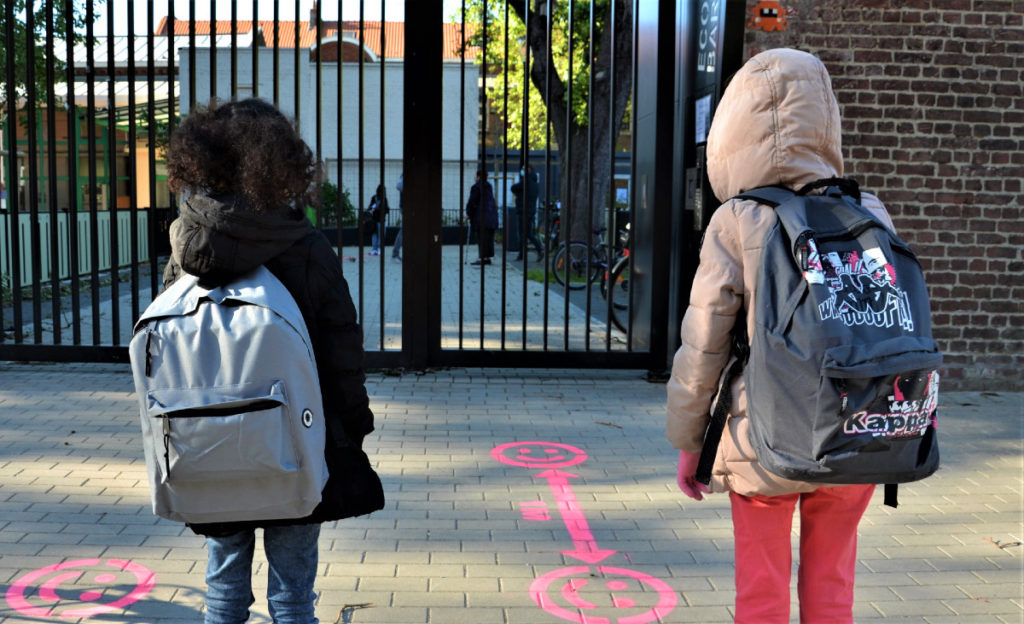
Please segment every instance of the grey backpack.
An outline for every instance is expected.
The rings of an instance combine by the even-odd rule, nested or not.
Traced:
[[[763,187],[737,196],[773,206],[778,219],[765,236],[755,293],[754,330],[748,354],[741,352],[747,341],[742,335],[737,360],[719,394],[696,479],[709,479],[715,453],[708,444],[717,445],[728,409],[730,378],[744,368],[750,435],[759,463],[772,473],[793,480],[838,484],[872,483],[887,484],[886,503],[895,506],[895,484],[923,479],[938,469],[939,458],[936,431],[940,353],[932,337],[928,295],[920,265],[908,246],[860,205],[860,192],[853,180],[829,179],[810,184],[797,194],[783,187]],[[824,195],[804,195],[807,191],[825,186]]]
[[[212,291],[199,285],[197,277],[185,274],[151,303],[136,324],[129,351],[140,409],[143,443],[154,513],[167,519],[190,523],[202,523],[297,518],[307,516],[317,505],[328,476],[324,455],[326,427],[314,354],[300,310],[285,286],[263,266]]]

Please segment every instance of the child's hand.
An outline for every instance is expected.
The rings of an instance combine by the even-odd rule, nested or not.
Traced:
[[[698,501],[703,500],[703,493],[710,493],[709,487],[695,480],[695,473],[699,459],[699,455],[680,450],[677,478],[677,483],[680,489],[684,494],[693,499]]]

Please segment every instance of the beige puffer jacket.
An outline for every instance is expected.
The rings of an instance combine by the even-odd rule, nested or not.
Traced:
[[[817,179],[843,175],[839,109],[826,68],[815,56],[791,49],[775,49],[754,56],[734,76],[717,109],[707,141],[708,175],[715,194],[720,200],[760,186],[783,184],[795,190]],[[737,314],[747,311],[748,336],[753,334],[754,291],[764,235],[775,219],[772,208],[747,200],[728,200],[714,213],[705,234],[688,307],[681,328],[682,345],[676,353],[668,389],[666,438],[678,449],[699,454],[719,381],[729,361],[730,332]],[[775,495],[812,490],[823,485],[791,481],[771,474],[758,463],[749,438],[742,376],[733,382],[733,403],[713,469],[712,492],[733,491],[745,495]],[[879,199],[864,193],[861,203],[891,229],[892,223]]]

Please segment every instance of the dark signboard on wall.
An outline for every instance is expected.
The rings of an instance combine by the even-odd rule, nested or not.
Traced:
[[[675,0],[676,47],[674,115],[677,120],[673,143],[673,159],[676,174],[673,178],[673,215],[671,235],[671,287],[668,304],[668,336],[670,345],[678,345],[679,324],[688,300],[690,287],[697,265],[700,239],[710,217],[718,202],[710,188],[706,173],[705,145],[713,116],[727,79],[742,63],[746,2],[730,0]]]
[[[717,203],[707,183],[705,169],[705,146],[713,115],[724,88],[724,80],[740,66],[742,54],[745,2],[722,0],[691,0],[692,9],[687,27],[694,34],[691,38],[693,49],[688,57],[680,60],[692,68],[689,95],[686,99],[688,126],[683,150],[686,167],[686,207],[693,212],[693,228],[701,231],[705,228],[710,215]]]

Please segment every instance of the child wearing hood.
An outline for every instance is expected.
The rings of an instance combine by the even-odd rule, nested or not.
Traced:
[[[680,452],[677,482],[683,493],[698,501],[708,492],[729,492],[735,540],[735,622],[769,624],[790,622],[791,533],[793,516],[799,506],[800,526],[798,589],[801,623],[850,623],[852,619],[858,524],[874,492],[874,485],[830,486],[786,480],[767,471],[759,463],[748,436],[747,405],[742,375],[732,382],[732,406],[715,460],[710,490],[694,478],[714,394],[730,361],[731,332],[738,314],[744,314],[749,336],[753,336],[753,305],[762,240],[775,218],[772,208],[751,200],[729,199],[748,189],[779,184],[794,190],[819,179],[843,176],[839,109],[826,68],[815,56],[794,49],[775,49],[754,56],[734,75],[717,109],[707,140],[707,172],[716,197],[726,201],[711,218],[704,238],[689,303],[681,328],[682,345],[675,355],[668,390],[666,437]],[[890,229],[893,223],[879,199],[863,192],[861,204]]]
[[[253,599],[251,580],[256,528],[263,528],[263,543],[269,565],[267,599],[274,623],[315,624],[314,605],[320,523],[375,511],[384,505],[378,484],[364,478],[366,495],[344,510],[331,503],[336,488],[352,489],[351,476],[331,467],[360,450],[364,437],[375,428],[364,381],[362,332],[339,260],[327,238],[310,223],[301,209],[317,177],[312,153],[289,120],[272,105],[257,99],[223,103],[215,101],[192,112],[172,136],[167,157],[169,187],[182,198],[178,217],[170,226],[171,258],[164,272],[165,289],[185,273],[197,276],[204,285],[219,286],[263,264],[283,283],[300,308],[314,349],[328,433],[325,455],[330,473],[323,500],[307,518],[188,525],[195,532],[207,538],[205,624],[233,624],[247,620]]]

